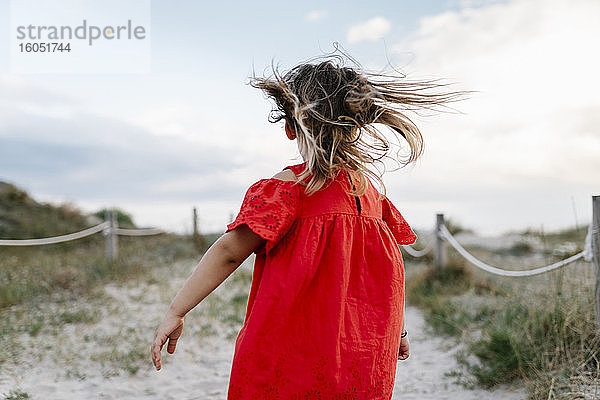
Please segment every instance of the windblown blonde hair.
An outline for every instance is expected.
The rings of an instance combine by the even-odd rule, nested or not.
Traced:
[[[445,85],[435,81],[409,81],[401,74],[378,74],[363,72],[357,67],[351,68],[343,65],[345,57],[341,55],[332,55],[317,63],[303,63],[282,74],[273,66],[273,76],[268,78],[252,77],[250,81],[251,86],[263,90],[276,104],[269,117],[270,122],[285,120],[296,133],[300,154],[306,162],[306,169],[297,177],[300,182],[309,177],[305,191],[309,195],[317,191],[333,180],[341,168],[354,173],[358,183],[352,190],[353,195],[362,195],[367,187],[366,175],[374,178],[381,186],[385,195],[385,186],[381,178],[385,169],[384,157],[395,159],[401,167],[417,160],[423,151],[423,138],[418,128],[404,112],[409,111],[430,110],[449,102],[458,100],[464,92],[437,91]],[[396,140],[399,133],[408,144],[410,151],[407,157],[400,157],[400,150],[393,156],[389,154],[393,143],[374,124],[384,125],[390,128]],[[384,168],[377,174],[370,167],[379,171],[377,163]]]

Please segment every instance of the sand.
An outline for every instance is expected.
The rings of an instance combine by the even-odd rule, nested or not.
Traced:
[[[214,304],[195,310],[187,317],[184,334],[174,355],[167,355],[162,369],[159,373],[152,369],[149,350],[154,331],[173,293],[178,289],[194,264],[180,263],[167,272],[163,271],[147,281],[105,286],[105,297],[59,306],[47,304],[40,310],[47,313],[56,312],[53,308],[67,306],[72,310],[94,310],[97,319],[93,322],[71,323],[43,330],[34,337],[24,333],[14,340],[18,350],[14,359],[0,366],[0,400],[11,391],[20,390],[34,399],[225,399],[232,356],[235,330],[239,323],[228,326],[219,322],[219,310],[210,310],[230,298],[234,282],[221,286],[213,295]],[[447,375],[458,368],[454,355],[457,349],[452,340],[433,336],[427,329],[420,310],[407,306],[407,324],[411,340],[411,357],[405,361],[399,361],[393,399],[454,399],[458,400],[521,399],[526,397],[524,389],[471,390],[455,383],[456,378]],[[249,268],[250,260],[243,268]]]

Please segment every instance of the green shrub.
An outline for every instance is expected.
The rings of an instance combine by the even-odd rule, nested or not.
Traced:
[[[20,400],[31,399],[30,395],[26,392],[16,389],[18,390],[13,390],[8,393],[3,395],[3,400]]]
[[[444,296],[462,294],[471,288],[473,284],[470,273],[463,264],[454,263],[442,269],[438,269],[434,267],[429,267],[408,282],[406,287],[407,295],[407,299],[411,304],[419,306],[427,306],[432,304],[432,301],[436,301],[440,296]]]
[[[111,209],[110,211],[116,212],[116,217],[117,223],[119,227],[127,229],[136,228],[136,226],[133,221],[133,217],[128,213],[120,209]],[[105,220],[106,214],[109,210],[109,209],[104,208],[92,214],[101,220]]]
[[[450,335],[459,335],[468,326],[469,318],[468,314],[457,306],[457,305],[445,298],[440,298],[442,299],[434,300],[430,303],[424,318],[437,334]]]
[[[75,207],[69,204],[57,205],[36,202],[24,191],[11,184],[0,182],[0,239],[18,239],[41,238],[71,233],[89,227],[88,218]]]
[[[522,297],[508,301],[502,312],[495,313],[484,329],[482,338],[471,344],[471,351],[478,359],[478,363],[465,363],[468,369],[477,379],[480,384],[486,387],[509,382],[516,378],[522,378],[533,388],[540,389],[539,381],[553,376],[558,372],[565,380],[572,375],[583,371],[596,372],[600,341],[595,332],[594,322],[589,317],[593,311],[591,296],[584,297],[573,294],[566,297],[558,296],[550,301],[540,302],[536,301],[524,302]],[[541,397],[548,396],[547,391]]]
[[[487,338],[476,342],[471,347],[472,353],[477,356],[482,363],[481,365],[470,365],[470,371],[482,385],[489,388],[497,384],[509,381],[519,376],[519,355],[511,339],[511,334],[505,330],[492,330],[487,333]]]
[[[533,247],[529,243],[522,241],[517,241],[509,250],[510,255],[521,256],[532,253],[533,251]]]

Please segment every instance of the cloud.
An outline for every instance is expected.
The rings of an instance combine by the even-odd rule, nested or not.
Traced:
[[[485,6],[488,6],[492,4],[501,2],[504,0],[454,0],[449,3],[451,5],[457,5],[461,8],[473,8]]]
[[[412,77],[442,77],[456,83],[455,89],[475,90],[470,99],[454,106],[465,114],[441,115],[419,120],[425,139],[426,154],[421,163],[410,173],[422,186],[437,185],[442,181],[449,187],[448,193],[461,193],[460,198],[444,195],[443,209],[451,210],[468,225],[489,230],[494,223],[501,228],[530,226],[538,219],[536,225],[566,225],[572,223],[571,196],[580,204],[587,204],[600,183],[598,150],[600,146],[600,133],[595,129],[600,102],[596,88],[600,88],[600,54],[590,50],[595,47],[594,38],[600,37],[600,28],[595,17],[600,14],[600,3],[594,0],[577,0],[570,2],[558,0],[513,0],[506,2],[448,12],[423,18],[416,34],[393,47],[397,53],[414,56],[406,71]],[[495,215],[495,197],[514,207],[513,216],[505,209],[507,216],[500,219]],[[577,213],[585,218],[590,214],[588,206],[581,206]],[[559,211],[555,207],[564,198],[563,209]],[[480,198],[481,202],[473,202],[470,197]],[[422,189],[415,187],[415,198]]]
[[[74,202],[90,211],[105,206],[133,207],[129,210],[140,224],[153,225],[181,231],[181,214],[194,205],[201,206],[205,230],[221,230],[229,213],[235,210],[246,186],[256,178],[249,169],[256,166],[251,158],[252,154],[210,141],[192,140],[181,137],[158,136],[143,128],[120,120],[87,112],[73,108],[69,114],[61,115],[34,111],[43,109],[44,103],[37,99],[30,101],[23,97],[27,91],[17,91],[22,97],[12,105],[0,103],[0,181],[8,181],[29,191],[32,196],[43,201]],[[220,212],[214,212],[214,203],[222,204]],[[152,210],[157,207],[162,210],[160,215],[152,214]],[[213,209],[212,215],[206,215],[204,209]],[[49,99],[59,100],[49,95]]]
[[[0,76],[0,109],[13,109],[30,114],[53,116],[59,118],[66,118],[72,115],[79,107],[77,101],[71,97],[48,89],[40,86],[31,84],[24,80],[13,75],[14,76]]]
[[[375,41],[385,36],[391,30],[391,23],[386,19],[382,17],[376,17],[350,27],[347,33],[347,41],[352,44],[364,41]]]
[[[235,179],[228,178],[232,170],[241,166],[227,158],[228,150],[214,146],[206,147],[191,145],[183,139],[173,143],[166,138],[155,137],[125,124],[97,117],[93,122],[87,118],[71,120],[60,125],[48,118],[30,118],[29,124],[13,128],[10,133],[0,130],[0,162],[1,178],[32,183],[45,194],[73,196],[86,200],[103,199],[113,202],[149,199],[155,200],[208,199],[221,199],[233,195],[237,187]],[[101,137],[104,131],[120,137],[120,141],[91,140],[93,136]],[[81,125],[87,126],[87,132],[81,136]],[[43,135],[39,135],[39,126],[44,126]]]
[[[589,193],[596,193],[600,185],[599,130],[600,100],[595,89],[600,86],[597,72],[600,68],[594,41],[600,34],[595,18],[600,13],[598,1],[514,0],[495,2],[469,0],[458,10],[421,18],[417,30],[393,47],[398,54],[412,54],[405,70],[413,77],[443,77],[458,84],[454,88],[478,91],[470,99],[455,106],[464,114],[441,114],[430,118],[414,117],[425,138],[425,156],[412,168],[384,176],[389,195],[415,227],[432,227],[434,212],[443,212],[468,226],[489,231],[527,226],[563,226],[573,222],[571,195],[575,200],[580,223],[589,216]],[[140,224],[179,228],[184,219],[188,224],[191,205],[199,206],[206,230],[222,230],[229,213],[237,211],[245,189],[256,179],[272,176],[283,160],[296,153],[293,142],[285,140],[280,126],[265,122],[271,105],[258,93],[251,95],[237,91],[241,78],[223,90],[223,85],[235,78],[220,79],[198,72],[174,81],[158,76],[126,79],[120,99],[114,99],[121,109],[99,107],[98,80],[92,77],[96,85],[83,84],[72,92],[76,98],[64,96],[62,84],[38,77],[13,79],[0,77],[0,177],[25,187],[35,198],[72,201],[88,208],[114,204],[132,211]],[[367,22],[357,25],[352,39],[360,43],[391,34],[390,22],[369,28]],[[128,80],[151,85],[138,93]],[[200,88],[186,97],[186,88]],[[64,77],[65,81],[85,82]]]
[[[309,22],[317,22],[326,19],[328,15],[327,11],[321,10],[311,10],[305,17],[305,19]]]
[[[72,202],[89,211],[108,206],[119,206],[132,213],[139,224],[180,231],[187,226],[192,206],[198,206],[204,231],[222,231],[230,214],[237,211],[246,188],[254,181],[274,175],[286,154],[293,154],[294,143],[283,140],[284,136],[277,125],[269,124],[264,116],[242,126],[238,117],[219,119],[202,108],[174,102],[155,108],[146,108],[145,112],[127,121],[88,110],[83,103],[36,85],[0,76],[0,181],[8,181],[29,191],[33,197],[42,201]]]

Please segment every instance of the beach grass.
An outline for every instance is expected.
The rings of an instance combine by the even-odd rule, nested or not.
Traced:
[[[16,390],[12,390],[9,392],[3,395],[2,399],[5,400],[23,400],[30,399],[31,397],[27,392],[17,389]]]
[[[112,262],[106,259],[104,241],[102,237],[82,243],[74,242],[68,244],[26,248],[0,248],[0,343],[4,350],[0,354],[0,367],[9,360],[17,360],[24,349],[22,334],[35,338],[42,333],[49,334],[57,333],[67,325],[94,324],[104,317],[99,311],[106,296],[103,289],[106,284],[125,284],[129,282],[151,282],[155,279],[152,270],[165,268],[182,259],[199,259],[200,255],[189,238],[175,235],[164,234],[150,237],[119,238],[120,254],[118,260]],[[139,346],[127,350],[127,355],[110,352],[104,356],[114,360],[137,359],[146,358],[146,349],[138,341]]]
[[[101,233],[90,237],[54,245],[20,247],[0,247],[0,348],[0,369],[3,379],[11,380],[43,365],[56,373],[55,379],[82,381],[99,376],[107,379],[120,375],[134,375],[151,372],[151,365],[148,349],[153,333],[170,301],[199,260],[206,248],[221,235],[215,234],[200,238],[169,234],[140,237],[118,237],[119,255],[115,261],[108,260],[106,253],[106,239]],[[100,210],[96,216],[85,216],[74,207],[38,203],[13,185],[0,184],[0,238],[13,239],[48,237],[77,231],[100,222],[105,210]],[[225,283],[223,288],[210,295],[187,319],[187,333],[203,344],[235,337],[243,321],[252,271],[240,268]],[[0,393],[0,399],[25,399],[31,396],[23,387],[13,386]],[[137,228],[127,213],[118,211],[119,227]]]
[[[32,247],[0,247],[0,310],[7,307],[31,300],[49,298],[59,292],[67,292],[75,295],[89,292],[97,285],[111,281],[125,281],[134,277],[143,276],[144,272],[156,265],[163,265],[181,258],[199,256],[190,239],[174,235],[165,234],[152,237],[119,237],[120,257],[114,262],[107,259],[104,238],[100,236],[83,241],[76,241],[62,244]]]
[[[151,374],[151,364],[148,351],[154,331],[172,299],[201,257],[191,238],[162,235],[148,238],[128,238],[120,242],[120,257],[116,263],[108,263],[102,257],[102,248],[96,249],[99,265],[93,265],[93,261],[88,261],[91,267],[86,270],[76,270],[71,266],[86,253],[79,248],[66,248],[52,249],[46,257],[39,251],[37,263],[23,263],[22,276],[28,277],[68,271],[70,278],[83,281],[66,284],[61,280],[58,286],[38,281],[46,290],[24,291],[19,300],[0,309],[0,346],[7,351],[0,352],[0,369],[5,368],[7,373],[18,374],[42,361],[61,372],[57,379],[84,381],[100,374],[105,380],[121,375]],[[194,345],[185,338],[185,346],[211,346],[235,339],[243,323],[252,275],[248,262],[237,270],[213,293],[186,317],[186,337],[194,337]],[[37,258],[32,254],[15,252],[12,256],[29,261]],[[9,395],[19,396],[19,388],[15,388]],[[165,357],[164,364],[172,358]]]
[[[408,262],[407,301],[423,309],[426,320],[435,333],[456,338],[457,344],[464,347],[457,358],[464,368],[460,381],[473,382],[487,388],[516,381],[525,382],[530,399],[600,398],[599,381],[600,338],[596,332],[594,317],[593,273],[591,264],[582,261],[540,276],[525,278],[508,278],[492,276],[469,265],[450,249],[449,262],[445,269],[412,265]],[[536,235],[547,243],[540,249],[530,249],[525,252],[521,249],[487,250],[480,248],[471,251],[479,258],[510,269],[525,269],[533,263],[532,258],[523,255],[537,253],[547,263],[554,262],[552,248],[569,241],[583,240],[585,229],[562,231]]]

